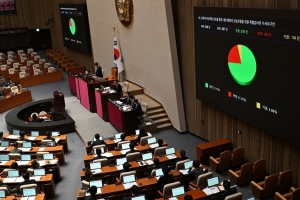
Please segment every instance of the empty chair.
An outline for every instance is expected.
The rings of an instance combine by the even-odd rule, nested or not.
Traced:
[[[128,93],[129,87],[129,83],[125,81],[123,84],[122,91],[124,93]]]
[[[100,162],[101,163],[101,167],[106,166],[110,165],[109,164],[108,159],[107,158],[103,158],[101,159],[97,159],[92,162],[96,163],[94,162]]]
[[[40,69],[40,68],[39,64],[33,64],[33,70]]]
[[[221,153],[219,158],[213,158],[211,155],[209,159],[211,168],[212,170],[217,172],[222,171],[228,170],[228,169],[230,166],[232,154],[231,150],[228,150]]]
[[[26,72],[26,69],[29,69],[25,66],[21,66],[23,67],[20,67],[20,69],[22,72]]]
[[[245,148],[241,147],[234,149],[233,151],[231,163],[231,168],[240,167],[243,163],[244,162]]]
[[[277,192],[282,193],[289,191],[290,187],[291,187],[293,175],[293,171],[291,170],[287,170],[283,172],[280,172],[279,174],[277,188]]]
[[[10,193],[7,187],[3,186],[1,187],[0,188],[1,191],[5,191],[5,195],[8,196],[10,195]]]
[[[36,158],[39,159],[43,159],[43,155],[45,154],[49,154],[49,152],[37,152],[36,154]],[[50,141],[51,141],[51,140],[50,139]]]
[[[13,63],[13,66],[14,68],[18,68],[19,64],[18,61],[17,63]]]
[[[241,185],[247,184],[250,183],[252,177],[253,165],[252,163],[247,163],[243,165],[242,165],[240,170],[236,171],[229,170],[228,172],[230,181],[240,186]]]
[[[82,188],[89,188],[90,186],[89,185],[90,183],[88,181],[84,180],[80,181],[82,182]]]
[[[42,64],[46,62],[46,60],[44,59],[39,59],[39,64]]]
[[[16,86],[14,86],[10,88],[11,90],[11,92],[18,93],[19,92],[19,88]]]
[[[48,67],[48,73],[55,72],[56,72],[56,68],[54,67]]]
[[[140,152],[133,152],[135,153],[130,153],[126,155],[127,162],[138,161],[136,160],[141,160],[142,156]]]
[[[20,58],[21,62],[24,62],[28,60],[28,58],[26,57],[22,57]]]
[[[38,60],[42,58],[38,55],[35,55],[34,58],[34,60]]]
[[[42,111],[38,114],[41,115],[46,115],[48,113],[46,111]]]
[[[188,161],[190,161],[190,159],[185,159],[187,160],[178,161],[176,164],[175,170],[176,169],[177,170],[184,169],[184,163]]]
[[[43,73],[40,69],[39,69],[35,69],[34,71],[34,75],[44,74]]]
[[[95,149],[102,148],[103,148],[104,152],[106,151],[106,145],[104,144],[102,145],[97,145],[93,146],[92,151],[94,154],[95,150]]]
[[[23,196],[23,190],[26,189],[31,188],[35,188],[36,192],[36,194],[37,194],[41,193],[37,185],[35,184],[27,184],[25,185],[21,185],[20,188],[20,192]]]
[[[253,181],[251,181],[251,188],[253,196],[260,199],[263,199],[272,195],[274,195],[274,194],[276,190],[278,179],[278,175],[276,174],[268,176],[267,176],[264,181],[257,183],[256,183]]]
[[[30,55],[33,57],[36,55],[37,55],[37,53],[33,51],[29,53],[31,54]]]
[[[21,156],[20,153],[9,153],[8,156],[9,154],[9,159],[12,160],[20,160]]]
[[[136,177],[136,171],[132,171],[128,172],[124,172],[120,174],[119,181],[123,182],[123,177],[129,175],[135,175]]]
[[[32,168],[28,168],[27,171],[29,174],[29,175],[33,175],[34,173],[34,169]]]
[[[294,189],[296,188],[292,187],[291,188],[289,193],[281,194],[278,192],[275,193],[275,200],[299,200],[300,198],[300,188]]]
[[[264,159],[263,159],[256,161],[254,164],[253,169],[252,180],[255,181],[261,179],[265,176],[266,164],[266,160]]]
[[[160,191],[158,191],[161,196],[172,196],[172,190],[173,188],[181,186],[181,184],[178,180],[177,182],[169,183],[171,184],[167,184],[163,187],[163,191],[162,195]]]
[[[131,143],[128,141],[120,141],[117,145],[117,149],[122,149],[121,146],[122,148],[122,144],[127,143]]]
[[[26,76],[26,72],[23,72],[23,71],[19,73],[19,77],[22,78],[24,78]]]
[[[226,197],[225,196],[225,200],[242,200],[242,193],[238,192],[238,193],[230,195]]]
[[[168,147],[166,146],[162,146],[164,147],[159,147],[155,148],[154,152],[154,156],[166,155],[165,154],[165,152]]]
[[[207,187],[207,179],[209,179],[213,177],[213,176],[212,172],[209,172],[202,174],[198,176],[196,186],[193,182],[189,182],[189,184],[192,188],[193,189],[198,189],[196,188],[202,189]]]
[[[112,67],[111,70],[111,76],[104,78],[107,80],[118,80],[118,68],[116,67]]]
[[[148,136],[150,135],[143,137],[140,139],[140,143],[141,145],[145,145],[148,144],[147,139],[152,137],[152,135]]]
[[[7,69],[7,65],[1,65],[1,71],[5,71]]]
[[[47,67],[51,66],[51,63],[44,63],[44,68],[49,68]]]
[[[27,61],[27,66],[30,66],[34,64],[34,62],[32,61]]]
[[[11,68],[7,71],[9,71],[9,74],[14,74],[15,70],[14,68]]]
[[[31,114],[31,117],[33,117],[34,113],[37,117],[38,115],[38,113],[34,112]]]

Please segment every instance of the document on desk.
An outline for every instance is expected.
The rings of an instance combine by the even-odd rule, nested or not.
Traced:
[[[16,139],[20,137],[19,135],[10,135],[7,137],[6,138],[12,139]]]
[[[18,165],[27,165],[29,162],[30,161],[17,161]]]
[[[24,181],[23,177],[19,177],[17,178],[16,178],[15,182],[19,182],[19,183]]]
[[[46,165],[46,161],[44,160],[38,160],[40,161],[36,161],[38,162],[40,166],[45,166]]]
[[[28,152],[32,149],[30,148],[17,148],[23,151],[21,152]]]
[[[151,149],[158,147],[159,146],[158,143],[156,143],[148,145],[151,147],[149,148],[153,148]]]
[[[46,149],[44,147],[40,147],[38,151],[44,151]]]
[[[151,165],[155,163],[151,160],[146,160],[148,161],[144,161],[149,165]]]
[[[202,190],[208,195],[210,195],[214,194],[219,193],[219,191],[218,187],[209,187],[211,188],[206,188]]]
[[[59,137],[55,139],[56,144],[57,143],[61,140],[60,139]]]
[[[173,159],[178,158],[173,154],[165,156],[169,159]]]
[[[56,164],[58,160],[51,160],[50,159],[49,164]]]
[[[97,174],[102,172],[102,170],[100,169],[93,169],[92,172],[93,174]]]
[[[97,188],[97,193],[95,194],[101,194],[102,193],[101,188]],[[90,193],[88,192],[86,192],[85,196],[90,196]]]
[[[29,178],[31,179],[29,180],[33,180],[38,181],[41,179],[41,176],[34,176]]]
[[[101,154],[102,156],[107,157],[113,157],[113,154],[108,152]],[[98,155],[93,156],[96,157]]]
[[[178,200],[177,197],[172,197],[170,198],[168,199],[170,200]]]
[[[133,182],[129,183],[123,184],[124,188],[127,189],[131,188],[134,184],[135,185],[137,186],[137,183],[136,182]]]
[[[7,147],[0,147],[0,151],[3,151],[7,149]]]
[[[120,151],[122,155],[124,155],[129,151],[131,150],[129,149],[125,149],[127,150],[122,150]]]
[[[223,186],[218,186],[218,187],[220,191],[224,191],[225,190]]]
[[[9,161],[1,161],[0,165],[4,165]]]
[[[121,141],[121,139],[116,139],[115,138],[114,143],[117,143]]]
[[[119,165],[115,167],[118,169],[116,170],[123,170],[123,165]]]
[[[34,141],[36,138],[37,137],[28,137],[27,140]]]
[[[3,181],[3,183],[6,183],[15,182],[16,178],[5,178]]]
[[[190,169],[180,169],[182,170],[178,170],[184,175],[187,175],[188,174],[188,170]]]

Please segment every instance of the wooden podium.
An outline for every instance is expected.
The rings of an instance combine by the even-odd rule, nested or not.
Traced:
[[[55,91],[53,94],[54,98],[53,102],[54,110],[57,111],[61,112],[65,111],[65,105],[64,94],[61,92]]]

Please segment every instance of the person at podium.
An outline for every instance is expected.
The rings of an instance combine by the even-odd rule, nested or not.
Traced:
[[[122,88],[120,84],[119,85],[118,81],[114,80],[114,82],[111,88],[111,89],[116,91],[117,92],[122,92]]]
[[[97,61],[95,64],[96,72],[96,76],[102,78],[103,78],[102,68],[101,67],[98,63]]]

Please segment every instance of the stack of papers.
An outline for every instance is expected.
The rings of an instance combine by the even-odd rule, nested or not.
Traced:
[[[12,139],[16,139],[20,137],[19,135],[10,135],[7,137],[6,138]]]
[[[7,147],[0,147],[0,151],[3,151],[7,149]]]
[[[115,138],[114,143],[117,143],[121,141],[121,139],[116,139]]]
[[[129,183],[123,184],[124,188],[127,189],[131,188],[134,184],[135,185],[137,186],[137,183],[136,182],[133,182]]]
[[[35,200],[35,197],[37,196],[33,196],[29,197],[23,197],[19,200]]]
[[[212,187],[210,188],[206,188],[202,190],[208,195],[210,195],[214,194],[219,193],[219,191],[217,187]]]
[[[3,183],[6,183],[15,182],[16,178],[5,178],[3,181]]]
[[[149,165],[151,165],[155,163],[151,160],[146,160],[148,161],[144,161]]]
[[[38,181],[41,179],[41,176],[34,176],[29,178],[31,179],[29,180],[33,180]]]
[[[35,137],[28,137],[27,140],[29,140],[33,141],[37,138]]]
[[[223,186],[218,186],[218,187],[220,191],[224,191],[225,190]]]
[[[165,156],[169,159],[173,159],[178,158],[173,154]]]
[[[127,150],[121,150],[121,152],[124,156],[129,150],[130,152],[130,149],[125,149]]]
[[[179,170],[183,175],[187,175],[188,173],[188,169],[181,169],[183,170]]]
[[[57,143],[61,140],[60,139],[59,137],[55,139],[56,144]]]
[[[40,147],[38,151],[44,151],[45,149],[46,148]]]
[[[170,200],[178,200],[177,197],[172,197],[170,198],[168,199]]]
[[[17,161],[18,165],[27,165],[29,162],[30,161]]]
[[[38,162],[40,166],[45,166],[46,165],[46,161],[44,160],[38,160],[40,161],[36,161]]]
[[[123,170],[123,165],[119,165],[115,167],[118,169],[116,170]]]
[[[20,177],[16,178],[15,182],[23,182],[24,181],[23,177]]]
[[[0,165],[4,165],[9,161],[1,161]]]
[[[155,144],[151,144],[149,145],[152,149],[158,147],[159,146],[158,143],[153,143]]]
[[[32,149],[30,148],[17,148],[23,151],[24,152],[28,152]]]
[[[107,157],[113,157],[113,154],[108,152],[101,154],[102,156]],[[97,156],[96,154],[95,157]]]
[[[100,169],[93,169],[92,172],[93,174],[97,174],[102,172],[102,170]]]

